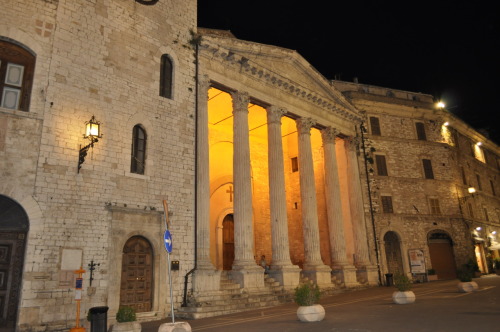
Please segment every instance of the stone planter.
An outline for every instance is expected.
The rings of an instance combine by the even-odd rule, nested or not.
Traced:
[[[325,311],[322,305],[318,304],[314,304],[316,305],[306,306],[300,306],[297,311],[297,316],[301,322],[314,322],[323,320],[325,316]]]
[[[469,282],[461,282],[458,284],[458,288],[460,292],[464,292],[464,293],[478,290],[479,287],[477,283],[473,281]]]
[[[414,292],[410,291],[397,291],[393,293],[392,298],[394,303],[399,304],[407,304],[414,303],[416,298]]]
[[[113,324],[111,331],[114,332],[141,332],[141,328],[142,328],[140,323],[136,321],[132,322],[126,322],[118,323]]]

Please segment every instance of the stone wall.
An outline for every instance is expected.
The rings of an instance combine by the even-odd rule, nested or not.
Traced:
[[[0,109],[0,127],[8,130],[1,136],[0,193],[20,201],[30,218],[19,321],[20,330],[39,330],[72,327],[75,315],[73,283],[67,281],[71,274],[64,270],[63,252],[72,252],[85,270],[91,260],[101,264],[95,272],[92,288],[88,287],[88,272],[84,277],[84,296],[82,300],[82,317],[86,316],[87,308],[105,304],[110,307],[109,317],[111,322],[119,304],[120,264],[117,260],[125,242],[131,235],[142,235],[152,243],[156,259],[153,310],[161,313],[168,300],[165,284],[166,255],[162,243],[163,217],[162,199],[168,200],[174,243],[173,259],[180,261],[180,271],[174,273],[174,302],[179,306],[183,289],[182,276],[194,266],[194,123],[195,105],[194,52],[189,43],[191,32],[196,31],[196,1],[161,1],[153,6],[144,6],[132,1],[77,0],[73,1],[2,1],[0,36],[9,38],[31,49],[37,55],[30,111],[25,112]],[[144,175],[130,174],[132,127],[140,123],[147,132],[146,170]],[[89,142],[83,139],[84,125],[93,115],[102,125],[103,136],[89,152],[81,170],[77,173],[78,149]],[[168,53],[174,65],[172,99],[159,97],[160,57]],[[129,215],[126,222],[114,212],[119,207],[122,215]],[[37,204],[23,204],[33,199]]]

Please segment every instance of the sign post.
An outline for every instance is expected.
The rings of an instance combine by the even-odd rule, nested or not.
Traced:
[[[84,327],[80,327],[80,307],[82,295],[83,281],[82,274],[86,272],[86,271],[81,268],[80,269],[73,272],[79,276],[76,278],[75,289],[76,313],[76,322],[75,327],[70,329],[70,332],[85,332],[85,328]]]
[[[170,254],[172,251],[172,237],[169,228],[168,213],[168,209],[166,201],[164,199],[163,203],[164,207],[165,219],[165,223],[166,229],[163,236],[165,248],[167,252],[168,275],[169,281],[170,295],[171,311],[172,323],[175,323],[174,309],[173,296],[172,282],[171,273],[171,265]]]

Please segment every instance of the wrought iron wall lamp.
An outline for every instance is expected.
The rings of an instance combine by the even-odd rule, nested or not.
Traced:
[[[90,143],[82,147],[80,144],[78,166],[77,173],[81,168],[89,149],[94,147],[94,144],[98,142],[98,139],[102,137],[100,122],[96,120],[94,116],[86,123],[86,130],[83,138],[89,139]]]

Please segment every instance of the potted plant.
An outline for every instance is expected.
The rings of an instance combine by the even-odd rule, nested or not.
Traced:
[[[468,268],[464,268],[462,269],[457,271],[458,279],[459,277],[460,283],[458,284],[458,288],[460,292],[471,292],[476,290],[479,288],[477,283],[473,281],[472,280],[472,273]]]
[[[415,295],[413,291],[411,291],[412,286],[412,282],[406,275],[402,274],[396,274],[394,277],[394,284],[398,291],[395,291],[392,296],[393,302],[397,304],[409,304],[415,302]]]
[[[297,311],[297,315],[300,321],[305,322],[312,322],[324,320],[323,319],[325,315],[325,311],[323,307],[318,302],[321,294],[319,287],[315,284],[311,282],[307,282],[298,286],[295,290],[294,296],[294,300],[299,306]]]
[[[434,281],[438,280],[437,275],[435,269],[431,268],[432,269],[428,269],[427,277],[428,281]]]
[[[481,275],[481,273],[477,261],[471,258],[465,265],[464,263],[463,269],[466,269],[472,273],[472,277],[480,277]]]
[[[114,332],[141,332],[141,325],[136,319],[135,309],[131,307],[125,306],[121,306],[116,315],[116,319],[117,323],[113,325],[112,330]]]

